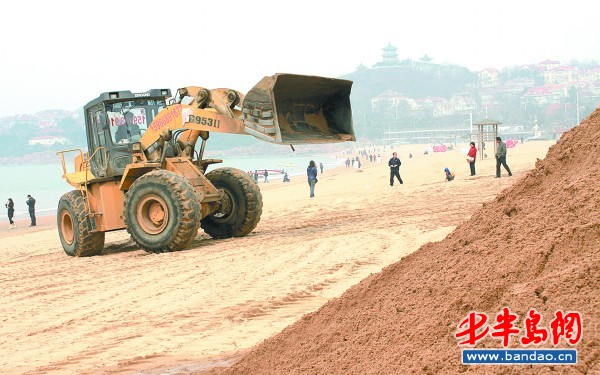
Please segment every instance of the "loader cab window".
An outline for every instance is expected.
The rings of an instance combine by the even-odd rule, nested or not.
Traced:
[[[106,163],[105,154],[107,150],[107,142],[104,130],[107,128],[106,118],[101,108],[98,108],[90,113],[91,121],[92,125],[91,130],[91,135],[90,152],[89,157],[93,158],[90,160],[92,171],[96,176],[101,177],[105,176],[107,167]],[[105,148],[102,150],[97,150],[100,148]]]
[[[149,125],[160,110],[164,108],[166,105],[164,100],[146,99],[136,99],[127,101],[109,104],[106,105],[107,117],[109,124],[111,137],[113,144],[125,144],[138,142],[147,129]]]

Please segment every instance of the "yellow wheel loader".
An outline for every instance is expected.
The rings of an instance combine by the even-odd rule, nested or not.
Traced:
[[[58,233],[65,252],[71,256],[90,256],[100,254],[103,248],[105,232],[126,229],[137,244],[146,251],[154,253],[177,251],[186,248],[195,237],[200,226],[210,236],[217,239],[246,236],[256,227],[262,212],[262,196],[255,181],[243,171],[232,168],[218,168],[206,174],[207,167],[222,160],[204,158],[204,151],[210,132],[215,132],[250,135],[272,143],[292,145],[297,144],[354,141],[350,101],[351,81],[320,77],[283,74],[263,78],[246,96],[237,91],[223,88],[210,90],[202,87],[179,88],[173,98],[169,89],[155,89],[140,93],[121,91],[103,93],[84,107],[88,151],[74,149],[57,152],[62,161],[63,178],[76,189],[60,198],[57,214]],[[75,151],[74,171],[66,171],[65,154]]]

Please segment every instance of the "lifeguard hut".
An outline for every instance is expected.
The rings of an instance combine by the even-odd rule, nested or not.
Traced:
[[[477,139],[479,155],[479,160],[482,160],[484,157],[484,143],[487,142],[492,141],[494,148],[494,156],[496,153],[496,149],[497,145],[495,141],[498,134],[498,126],[502,123],[495,120],[489,119],[485,119],[473,124],[477,126],[478,130],[477,135]]]

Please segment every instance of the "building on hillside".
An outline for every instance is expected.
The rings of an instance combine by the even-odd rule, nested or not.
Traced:
[[[570,66],[558,66],[542,72],[545,84],[561,84],[576,81],[577,79],[577,68]]]
[[[28,145],[43,145],[48,146],[56,144],[60,144],[65,145],[69,143],[68,139],[66,137],[62,136],[57,136],[53,135],[51,136],[37,136],[32,138],[28,140]]]
[[[387,144],[392,144],[396,143],[405,144],[452,144],[456,145],[459,142],[468,142],[470,130],[467,128],[454,128],[450,129],[440,128],[435,129],[403,130],[392,130],[385,132],[382,141]]]
[[[499,80],[499,70],[492,68],[488,68],[479,72],[478,75],[479,87],[491,87],[499,85],[500,81]]]
[[[368,69],[367,65],[366,67],[361,61],[360,65],[357,66],[355,70],[358,72],[363,71],[369,70]]]
[[[521,98],[521,102],[523,105],[527,103],[532,103],[538,106],[544,106],[548,104],[555,103],[560,103],[564,95],[563,90],[560,86],[556,85],[546,85],[544,86],[529,88]]]
[[[432,58],[426,54],[418,60],[420,60],[420,62],[425,63],[429,63],[434,59]]]
[[[455,113],[466,113],[466,111],[470,111],[475,109],[477,107],[475,99],[471,96],[465,93],[455,93],[451,98],[449,102],[453,109]]]
[[[60,144],[65,145],[69,143],[69,140],[64,136],[64,132],[62,129],[58,128],[55,122],[46,120],[39,120],[38,125],[40,130],[37,132],[36,136],[28,140],[28,145],[41,145],[50,146],[56,144]]]
[[[394,120],[405,117],[411,117],[413,112],[419,109],[419,107],[415,100],[407,97],[392,90],[388,90],[383,93],[371,99],[371,108],[372,112],[382,114],[386,118]]]
[[[425,117],[429,117],[438,118],[448,116],[454,114],[453,108],[451,107],[446,99],[439,97],[427,97],[422,99],[416,99],[415,101],[418,106],[418,109],[421,115]]]
[[[535,79],[528,77],[521,77],[507,81],[501,86],[505,92],[516,93],[522,93],[528,89],[535,86]]]
[[[371,99],[371,108],[372,112],[380,112],[388,108],[391,108],[397,104],[402,96],[402,95],[392,90],[388,90],[383,93]]]
[[[459,94],[455,94],[450,100],[440,97],[410,98],[391,90],[388,90],[383,93],[371,99],[371,108],[373,112],[382,114],[385,118],[394,120],[413,118],[441,118],[464,113],[471,111],[477,107],[476,102],[474,98],[465,93]]]
[[[600,80],[600,67],[596,68],[585,70],[578,71],[578,81],[581,82],[595,82],[599,80]]]
[[[549,70],[557,67],[561,65],[559,61],[547,59],[537,64],[537,69],[540,70]]]

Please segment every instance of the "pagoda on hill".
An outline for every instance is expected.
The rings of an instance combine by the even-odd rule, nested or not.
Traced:
[[[374,64],[373,68],[390,67],[395,67],[400,65],[400,62],[398,58],[397,48],[389,43],[388,42],[388,46],[384,47],[382,56],[383,60]]]

